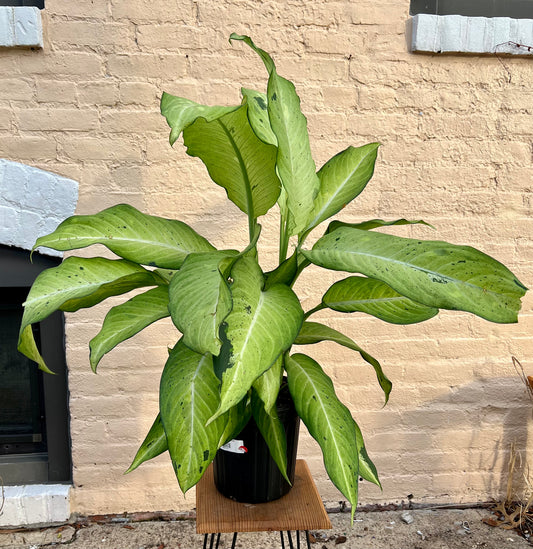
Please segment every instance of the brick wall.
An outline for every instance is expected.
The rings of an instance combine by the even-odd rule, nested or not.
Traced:
[[[43,14],[44,50],[0,50],[0,156],[48,170],[79,181],[78,213],[89,213],[118,202],[128,202],[145,211],[186,221],[217,245],[240,245],[246,240],[246,219],[226,200],[224,190],[209,183],[201,163],[168,146],[166,122],[158,113],[158,100],[163,90],[209,104],[236,104],[241,86],[264,89],[266,73],[256,55],[241,45],[228,45],[230,32],[248,33],[274,56],[280,73],[295,81],[308,120],[317,166],[345,147],[379,139],[382,144],[374,179],[356,203],[343,210],[343,220],[423,218],[437,227],[438,233],[427,227],[402,228],[397,234],[443,239],[473,245],[505,262],[525,284],[531,286],[532,244],[532,67],[530,59],[513,58],[413,55],[406,50],[409,0],[349,1],[198,1],[96,0],[89,2],[48,0]],[[345,332],[379,360],[396,387],[385,409],[372,371],[349,351],[324,344],[309,349],[335,380],[339,396],[350,407],[365,433],[367,446],[381,474],[384,491],[362,485],[360,503],[400,501],[412,493],[416,502],[472,502],[497,497],[505,490],[507,450],[513,440],[523,449],[530,447],[531,402],[510,361],[513,354],[533,373],[531,358],[532,299],[527,297],[519,325],[503,326],[487,323],[467,314],[445,312],[425,324],[403,327],[388,325],[366,318],[323,313],[321,317]],[[180,496],[168,458],[158,458],[124,478],[123,474],[156,414],[158,379],[167,351],[177,335],[170,323],[160,323],[116,349],[102,361],[97,377],[88,366],[88,342],[95,334],[107,308],[99,308],[67,317],[67,335],[74,472],[73,512],[94,513],[193,507],[194,495]],[[332,502],[341,498],[326,478],[316,444],[303,433],[299,454],[309,461],[323,498]],[[306,308],[312,307],[333,278],[310,272],[297,284]],[[277,228],[267,219],[264,232],[272,235]]]

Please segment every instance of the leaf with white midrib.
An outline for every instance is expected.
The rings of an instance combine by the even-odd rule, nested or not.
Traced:
[[[222,325],[221,336],[223,343],[220,354],[215,360],[217,372],[222,381],[220,407],[213,419],[219,416],[244,397],[256,379],[271,366],[281,353],[288,349],[299,331],[303,317],[301,306],[297,297],[291,289],[281,284],[275,285],[263,291],[263,274],[256,260],[250,257],[243,257],[236,262],[231,273],[233,280],[231,287],[233,307]]]
[[[384,373],[380,364],[374,357],[365,351],[350,338],[344,334],[326,325],[320,323],[305,321],[302,326],[298,335],[294,343],[297,345],[307,345],[314,344],[325,341],[331,341],[348,348],[359,353],[362,358],[374,368],[378,382],[385,395],[385,405],[388,401],[392,387],[392,383]]]
[[[139,287],[157,285],[157,276],[136,264],[125,260],[112,260],[104,258],[87,258],[69,257],[56,267],[45,270],[38,276],[33,285],[24,304],[25,308],[21,328],[21,333],[26,326],[42,320],[58,309],[70,311],[74,311],[83,306],[91,306],[110,296],[118,295]]]
[[[360,147],[349,147],[329,160],[319,171],[317,175],[320,181],[320,190],[315,200],[311,220],[306,229],[311,229],[338,212],[361,193],[372,176],[379,143],[371,143]]]
[[[148,265],[168,269],[179,269],[185,258],[191,253],[209,252],[215,249],[208,241],[183,222],[145,214],[126,204],[119,204],[92,215],[76,215],[65,220],[51,234],[38,238],[33,249],[43,246],[62,251],[78,249],[100,243],[122,258],[144,265]]]
[[[191,350],[180,340],[170,353],[161,378],[160,389],[160,412],[174,469],[180,486],[184,493],[198,482],[208,466],[214,458],[225,422],[225,417],[206,425],[207,421],[218,407],[219,401],[219,381],[213,372],[212,356],[208,353],[202,355]]]
[[[217,356],[220,349],[219,331],[220,325],[231,309],[232,305],[231,297],[226,278],[221,271],[221,265],[231,260],[237,253],[232,251],[221,251],[204,254],[191,254],[185,261],[181,269],[173,277],[169,286],[169,306],[172,319],[175,325],[182,333],[184,337],[184,343],[193,350],[199,353],[209,352]]]
[[[233,33],[230,40],[242,40],[261,57],[269,74],[267,89],[267,104],[270,126],[277,140],[277,146],[276,169],[285,192],[280,195],[281,209],[285,212],[285,204],[289,212],[288,227],[289,235],[299,234],[306,228],[314,206],[314,201],[320,186],[320,182],[316,173],[316,166],[312,157],[307,126],[307,120],[300,108],[300,100],[292,82],[278,75],[275,65],[270,55],[256,46],[248,36],[237,35]]]
[[[348,313],[361,312],[374,316],[384,321],[396,324],[411,324],[427,320],[438,314],[438,309],[420,304],[400,294],[383,282],[379,280],[357,276],[352,276],[334,283],[323,296],[322,303],[329,308],[336,311]]]
[[[154,458],[168,450],[168,446],[160,414],[158,414],[144,440],[138,450],[130,466],[125,472],[125,474],[130,473],[146,461]]]
[[[170,315],[168,307],[169,298],[168,293],[168,286],[164,285],[154,288],[136,296],[124,303],[110,309],[105,318],[101,330],[90,342],[90,361],[92,369],[96,371],[97,366],[102,357],[120,343],[130,338],[151,324]]]
[[[424,241],[400,237],[343,226],[320,238],[311,250],[302,250],[302,254],[311,262],[330,269],[359,273],[382,281],[402,295],[429,307],[468,311],[488,320],[504,323],[515,322],[521,305],[520,300],[527,290],[506,267],[491,257],[473,248],[440,241]]]
[[[290,392],[298,414],[313,437],[321,447],[324,459],[324,464],[331,480],[352,505],[352,521],[357,502],[359,462],[359,450],[356,436],[355,423],[348,409],[340,402],[335,394],[332,381],[323,371],[319,364],[304,354],[296,354],[286,358],[286,369]]]

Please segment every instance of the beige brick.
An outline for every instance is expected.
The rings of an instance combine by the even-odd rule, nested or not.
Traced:
[[[109,138],[77,137],[63,140],[60,146],[61,154],[70,160],[79,161],[110,160],[135,161],[140,161],[142,157],[142,153],[140,145],[138,141],[129,140],[121,138]]]
[[[104,132],[121,133],[128,133],[132,134],[158,131],[162,133],[166,132],[168,127],[164,118],[154,109],[151,111],[119,111],[113,108],[113,111],[102,113],[102,129]]]
[[[137,26],[137,43],[142,50],[149,50],[158,49],[170,51],[178,50],[186,53],[192,49],[196,50],[201,49],[211,49],[213,46],[212,36],[211,39],[201,28],[190,26],[178,25],[174,24],[164,24],[156,25],[150,24]]]
[[[0,102],[15,101],[31,101],[33,98],[34,92],[32,83],[25,78],[2,78],[0,81]]]
[[[25,74],[32,73],[36,75],[43,75],[48,78],[52,75],[57,78],[61,76],[96,77],[102,73],[102,60],[99,55],[92,53],[71,51],[69,52],[56,52],[36,54],[39,52],[30,52],[35,55],[21,55],[16,64],[17,68],[21,74]]]
[[[12,118],[12,113],[10,109],[8,109],[0,108],[0,130],[8,130],[11,128]]]
[[[22,110],[16,113],[20,130],[57,131],[90,131],[96,129],[98,125],[98,114],[95,110],[91,111],[84,109],[66,109],[28,109]]]
[[[128,19],[135,22],[149,21],[162,22],[169,22],[187,24],[193,23],[196,16],[196,6],[190,3],[180,4],[174,2],[161,4],[152,2],[149,0],[132,0],[126,3],[121,0],[111,0],[111,6],[112,14],[114,19]]]
[[[89,19],[98,18],[105,18],[109,12],[109,0],[93,0],[89,3],[80,2],[74,4],[68,0],[51,0],[49,7],[47,4],[47,11],[50,10],[50,13],[72,17],[89,18]]]
[[[186,60],[184,55],[172,54],[164,54],[157,55],[141,53],[132,53],[134,54],[114,55],[109,56],[107,65],[109,74],[116,77],[126,79],[138,79],[138,77],[158,77],[163,74],[171,75],[175,78],[179,78],[185,75],[187,66]]]
[[[152,84],[145,82],[121,82],[119,88],[120,98],[120,102],[127,105],[134,104],[149,106],[154,109],[157,110],[159,106],[160,97],[162,94],[157,87]]]
[[[85,46],[90,46],[94,48],[109,50],[111,47],[120,51],[134,47],[134,26],[127,23],[113,23],[91,22],[84,20],[72,21],[74,20],[55,20],[50,22],[49,26],[49,30],[52,41],[57,46],[63,47],[76,46],[77,48]]]
[[[70,81],[44,80],[39,79],[36,83],[36,98],[39,103],[63,103],[76,104],[77,100],[77,88],[75,83]]]
[[[0,136],[0,156],[12,160],[23,162],[28,161],[30,164],[38,160],[55,160],[56,156],[56,150],[57,146],[55,141],[47,137],[26,137]]]
[[[79,94],[79,102],[83,105],[94,105],[98,106],[103,105],[116,105],[119,99],[118,84],[114,81],[98,80],[81,82],[78,84]]]

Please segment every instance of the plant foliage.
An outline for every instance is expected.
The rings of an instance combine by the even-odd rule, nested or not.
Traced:
[[[39,238],[35,245],[66,251],[101,243],[120,259],[68,257],[60,266],[41,273],[28,295],[21,327],[19,349],[48,371],[33,339],[31,326],[56,310],[74,311],[141,287],[147,289],[109,311],[97,336],[90,343],[90,361],[94,371],[105,354],[155,321],[169,316],[182,335],[169,354],[160,383],[160,411],[129,470],[168,450],[181,488],[184,492],[196,484],[220,447],[236,435],[253,414],[282,473],[286,475],[285,437],[274,406],[284,372],[299,415],[321,447],[328,475],[355,509],[359,476],[380,485],[376,469],[368,456],[359,427],[335,394],[333,383],[320,365],[308,356],[291,351],[293,346],[333,341],[354,351],[373,368],[387,401],[392,386],[378,362],[349,337],[325,325],[306,320],[319,309],[370,315],[392,324],[410,324],[429,320],[441,309],[464,310],[494,322],[515,323],[525,288],[507,267],[476,249],[444,242],[402,238],[374,230],[388,226],[425,222],[401,219],[394,221],[371,220],[354,224],[332,221],[311,249],[305,245],[308,234],[360,195],[373,175],[378,143],[346,148],[317,170],[312,157],[306,121],[293,83],[278,75],[273,59],[247,37],[233,34],[231,40],[243,41],[262,58],[268,73],[267,93],[242,89],[242,104],[230,107],[206,106],[164,92],[160,108],[171,129],[170,142],[172,146],[182,134],[187,153],[202,160],[214,182],[224,188],[229,199],[248,217],[249,245],[243,250],[219,250],[183,222],[143,214],[129,205],[118,205],[92,215],[76,215],[65,220],[52,234]],[[303,270],[311,266],[356,274],[332,284],[316,307],[304,313],[292,286]],[[259,218],[277,204],[280,212],[279,267],[265,274],[258,261]],[[295,242],[293,254],[289,254],[289,239]]]

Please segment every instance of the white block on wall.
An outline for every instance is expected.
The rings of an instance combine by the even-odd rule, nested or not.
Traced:
[[[533,19],[516,19],[501,17],[490,18],[480,17],[471,17],[456,15],[445,15],[419,14],[412,17],[411,51],[426,53],[461,53],[494,54],[533,55]]]
[[[0,47],[43,47],[43,37],[41,16],[41,12],[37,7],[27,6],[18,6],[14,7],[6,6],[0,6]]]
[[[34,167],[0,158],[0,244],[31,250],[37,238],[51,232],[66,218],[74,214],[78,197],[78,182]],[[40,253],[61,257],[62,253],[46,248],[39,248]]]
[[[36,485],[12,486],[4,486],[4,503],[0,516],[0,526],[15,526],[41,524],[59,523],[67,521],[70,516],[70,485],[62,484],[38,484]]]

